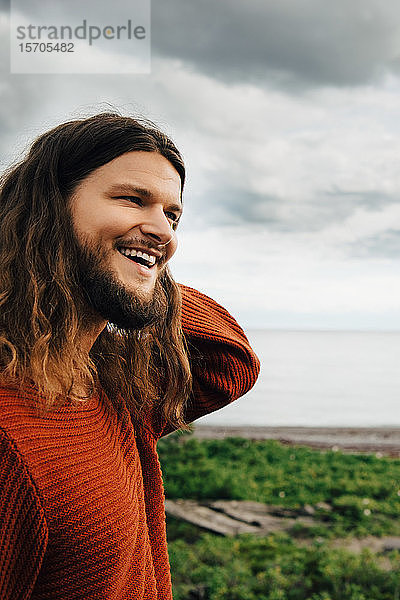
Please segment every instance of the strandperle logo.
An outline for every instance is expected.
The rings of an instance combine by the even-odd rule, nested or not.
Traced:
[[[101,27],[94,25],[88,24],[85,18],[81,24],[75,27],[67,25],[36,25],[32,24],[26,25],[21,25],[16,27],[16,38],[19,40],[39,41],[44,39],[49,40],[61,41],[70,40],[88,40],[90,46],[96,40],[102,39],[109,40],[142,40],[146,39],[147,32],[143,25],[133,25],[131,18],[123,25],[108,25]]]
[[[52,0],[11,0],[10,23],[10,69],[11,73],[72,74],[76,73],[99,74],[149,74],[151,70],[151,11],[150,0],[131,0],[127,2],[114,1],[105,3],[94,0],[68,0],[68,2],[56,2]]]

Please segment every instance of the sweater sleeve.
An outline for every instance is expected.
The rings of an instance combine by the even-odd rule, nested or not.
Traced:
[[[0,429],[0,599],[5,600],[26,600],[30,598],[42,563],[47,543],[48,533],[44,511],[35,485],[28,472],[23,459],[13,441],[6,432]]]
[[[243,331],[232,316],[221,306],[209,297],[189,287],[181,285],[182,299],[182,326],[188,347],[193,379],[193,393],[188,403],[186,415],[187,422],[191,422],[200,417],[221,408],[244,394],[252,388],[258,376],[260,365],[259,360],[251,348]]]

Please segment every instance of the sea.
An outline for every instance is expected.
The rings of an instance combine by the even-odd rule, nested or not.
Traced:
[[[261,374],[254,388],[244,396],[227,407],[200,419],[198,423],[204,425],[235,426],[307,426],[369,427],[400,426],[400,332],[301,331],[250,330],[245,332],[261,361]]]

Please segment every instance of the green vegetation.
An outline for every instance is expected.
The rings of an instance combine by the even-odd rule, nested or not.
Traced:
[[[333,510],[316,510],[321,523],[307,529],[298,526],[290,533],[271,534],[266,537],[241,536],[226,538],[204,532],[192,525],[169,518],[167,525],[175,600],[400,600],[400,555],[396,552],[381,557],[365,550],[358,555],[330,546],[331,538],[373,535],[400,535],[400,460],[370,455],[353,455],[330,451],[317,451],[304,447],[285,446],[273,441],[255,442],[239,438],[200,441],[189,435],[175,434],[160,441],[159,452],[163,470],[167,498],[251,500],[298,510],[306,504],[315,506],[320,502],[328,503]]]
[[[249,500],[292,508],[297,508],[322,502],[329,503],[333,510],[329,512],[319,511],[320,515],[329,526],[319,527],[312,534],[333,537],[351,535],[361,536],[372,535],[400,535],[400,460],[368,455],[357,455],[331,451],[321,452],[305,447],[284,446],[275,441],[251,441],[240,438],[230,438],[223,440],[198,440],[190,435],[175,434],[160,441],[159,450],[167,498]]]
[[[375,557],[367,550],[356,556],[346,551],[323,548],[316,543],[310,548],[300,548],[286,535],[272,535],[261,539],[246,535],[231,539],[204,534],[193,545],[181,540],[170,542],[169,547],[175,600],[395,600],[399,598],[400,582],[399,558],[393,555],[391,559],[391,571],[378,564]]]

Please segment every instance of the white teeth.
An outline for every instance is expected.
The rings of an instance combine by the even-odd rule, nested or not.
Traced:
[[[132,249],[125,248],[121,248],[120,251],[123,254],[127,256],[136,256],[137,253],[136,250]]]
[[[156,261],[156,257],[140,251],[138,251],[134,249],[124,248],[120,248],[120,252],[125,255],[128,256],[132,257],[136,256],[141,258],[147,261],[150,265],[154,265]]]

